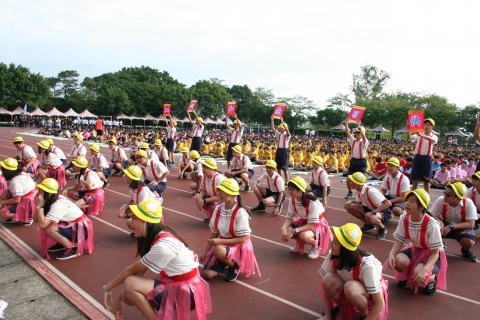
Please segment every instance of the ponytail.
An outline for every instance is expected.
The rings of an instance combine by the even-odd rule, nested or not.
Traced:
[[[243,199],[242,198],[239,193],[239,195],[237,195],[237,204],[248,213],[249,217],[251,216],[251,212],[250,208],[246,207],[243,203]]]

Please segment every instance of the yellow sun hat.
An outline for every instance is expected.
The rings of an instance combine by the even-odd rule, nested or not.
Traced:
[[[51,178],[45,178],[39,185],[38,183],[36,187],[46,192],[51,194],[55,194],[58,193],[58,189],[59,187],[58,183],[55,179]]]
[[[421,204],[424,208],[428,208],[428,206],[430,202],[430,197],[428,193],[423,189],[417,189],[413,190],[409,190],[405,192],[405,199],[412,193],[416,195]]]
[[[78,139],[79,141],[83,141],[84,140],[82,135],[79,133],[75,135],[74,134],[74,139]]]
[[[131,165],[133,166],[130,166],[126,169],[123,170],[123,173],[131,179],[137,181],[141,180],[142,172],[142,170],[137,166]]]
[[[213,170],[217,169],[217,165],[216,161],[212,158],[208,158],[201,164],[204,165],[209,168]]]
[[[140,149],[148,149],[149,147],[148,143],[144,142],[143,142],[140,147]]]
[[[151,223],[160,223],[162,215],[162,208],[160,204],[156,200],[152,199],[148,199],[143,201],[136,205],[131,205],[129,206],[131,210],[135,215],[139,219],[146,222]]]
[[[51,144],[49,145],[54,145],[54,141],[52,139],[48,138],[49,139],[45,139]]]
[[[224,179],[220,185],[216,186],[216,188],[221,190],[226,193],[230,195],[239,195],[239,192],[240,188],[238,183],[235,179],[231,178],[226,178],[228,179]]]
[[[98,145],[96,144],[92,144],[90,147],[90,149],[98,153],[100,152],[100,149]]]
[[[189,152],[189,148],[187,147],[182,147],[180,151],[182,152],[180,153],[188,153]]]
[[[242,154],[240,153],[242,153],[242,149],[240,145],[234,145],[236,146],[232,147],[232,151],[238,153]]]
[[[367,179],[366,178],[364,174],[360,172],[356,172],[351,175],[348,175],[348,178],[353,182],[358,185],[364,185]]]
[[[433,126],[435,127],[435,121],[431,118],[428,118],[424,119],[424,124],[426,122],[430,122],[432,125]]]
[[[117,145],[117,139],[114,137],[113,137],[109,139],[108,143],[112,143],[116,145]]]
[[[285,129],[285,127],[283,123],[282,123],[280,124],[279,124],[277,128],[280,129]]]
[[[38,142],[37,141],[37,145],[43,149],[47,150],[50,146],[50,143],[46,140],[42,140]]]
[[[362,236],[362,232],[358,225],[352,223],[348,223],[340,227],[332,227],[336,237],[342,246],[351,251],[355,251],[358,247],[361,241]]]
[[[18,169],[18,162],[16,159],[12,158],[6,158],[5,160],[0,162],[0,165],[4,168],[8,170],[12,170],[13,171]]]
[[[162,144],[162,143],[160,139],[156,139],[154,143],[155,146],[161,146]]]
[[[233,122],[234,126],[235,124],[239,124],[238,120],[234,120]]]
[[[273,160],[269,160],[265,163],[265,167],[269,167],[272,168],[277,169],[277,165],[275,161]]]
[[[362,127],[357,127],[354,131],[354,133],[356,133],[359,132],[357,133],[364,132],[365,132],[365,129]]]
[[[307,182],[302,178],[298,176],[295,176],[294,178],[286,182],[288,186],[291,182],[292,183],[296,186],[304,193],[307,187]]]
[[[200,158],[200,154],[195,150],[191,150],[193,151],[190,151],[189,156],[190,159],[192,160],[196,160]]]
[[[136,152],[135,157],[135,158],[142,157],[147,158],[148,160],[148,155],[144,150],[140,150]]]
[[[320,165],[323,165],[323,161],[322,157],[318,156],[316,156],[311,160],[313,161]]]
[[[177,124],[177,122],[173,120],[172,119],[173,126],[176,126]]]
[[[478,171],[476,172],[471,174],[470,176],[471,178],[476,177],[476,179],[480,179],[480,171]]]
[[[203,123],[203,118],[201,117],[197,117],[198,121],[201,123]]]
[[[13,143],[23,142],[24,141],[22,137],[18,136],[14,138]]]
[[[459,199],[465,197],[467,190],[466,186],[462,183],[460,182],[456,182],[447,186],[451,187]]]
[[[75,160],[72,161],[72,164],[80,168],[86,168],[88,165],[88,161],[86,157],[82,156],[78,156]]]
[[[397,158],[393,157],[389,159],[387,163],[388,164],[390,164],[396,166],[396,167],[400,167],[400,162]]]

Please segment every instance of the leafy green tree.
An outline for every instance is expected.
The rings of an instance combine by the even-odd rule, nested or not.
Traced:
[[[296,95],[291,98],[280,98],[278,99],[280,103],[286,103],[287,105],[286,111],[284,115],[284,120],[292,127],[292,132],[296,128],[303,122],[310,118],[314,113],[316,109],[315,103],[307,98],[300,95]]]
[[[44,108],[46,106],[51,95],[49,91],[49,84],[43,76],[38,73],[31,73],[29,69],[21,65],[16,65],[12,63],[7,66],[6,64],[0,62],[0,104],[5,107],[9,108],[13,108],[17,106],[22,106],[27,102],[29,110],[33,110],[36,107]]]
[[[467,105],[467,106],[459,111],[457,117],[457,127],[465,132],[472,133],[473,133],[477,122],[477,115],[480,110],[479,106],[475,105]]]
[[[189,88],[190,93],[194,100],[198,101],[197,113],[204,118],[207,117],[214,118],[218,117],[223,118],[225,115],[225,108],[228,102],[232,100],[232,95],[227,91],[227,87],[222,84],[223,80],[212,78],[208,80],[201,80],[199,81]],[[186,111],[187,106],[185,106]]]
[[[258,110],[261,108],[261,104],[258,98],[254,96],[252,90],[246,85],[241,86],[237,85],[233,85],[232,87],[226,90],[231,94],[232,98],[237,104],[237,114],[240,120],[244,122],[250,123],[257,122],[258,117],[257,114]]]
[[[116,115],[121,113],[128,114],[132,112],[134,108],[127,95],[125,91],[117,87],[111,87],[107,85],[103,85],[99,90],[97,98],[97,105],[94,110],[96,114],[103,115]]]
[[[347,112],[338,107],[331,107],[323,109],[317,111],[315,116],[311,118],[311,123],[317,127],[324,126],[328,128],[332,127],[344,122],[347,116]]]
[[[380,96],[383,90],[383,88],[390,76],[388,73],[374,66],[366,65],[361,67],[361,74],[353,74],[353,84],[351,87],[351,91],[355,93],[356,99],[362,98],[363,99],[371,99],[376,98]]]

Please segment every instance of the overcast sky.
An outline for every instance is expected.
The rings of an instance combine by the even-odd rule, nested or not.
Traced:
[[[480,1],[352,1],[264,1],[260,0],[224,1],[207,0],[199,1],[117,1],[100,0],[64,1],[22,0],[4,2],[0,11],[0,62],[21,64],[47,77],[54,76],[64,70],[78,70],[81,79],[119,70],[123,67],[148,66],[169,72],[173,77],[189,86],[202,79],[219,78],[228,86],[247,84],[252,90],[258,86],[271,89],[277,97],[288,97],[299,94],[314,100],[319,107],[325,107],[327,99],[339,92],[347,93],[352,81],[352,73],[360,73],[360,67],[369,63],[388,72],[392,76],[384,90],[390,92],[395,91],[436,93],[461,107],[480,102],[480,24],[479,19]]]

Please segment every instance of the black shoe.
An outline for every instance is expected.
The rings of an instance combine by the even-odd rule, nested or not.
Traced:
[[[58,260],[65,260],[75,258],[77,257],[77,248],[72,248],[72,249],[68,254],[66,253],[61,254],[61,255],[55,258]]]
[[[116,172],[111,175],[113,176],[117,176],[117,177],[121,175],[121,171],[116,171]]]
[[[397,283],[397,287],[405,289],[410,287],[408,286],[410,285],[408,285],[406,280],[401,280]]]
[[[130,233],[130,237],[135,238],[135,233]]]
[[[426,295],[431,296],[435,294],[436,292],[436,277],[435,280],[432,282],[428,283],[426,287],[424,288],[423,293]]]
[[[353,198],[353,194],[354,193],[350,192],[345,196],[345,199],[352,199]]]
[[[387,229],[385,228],[379,228],[378,232],[376,236],[377,239],[384,239],[387,233]]]
[[[261,204],[260,204],[255,207],[251,209],[251,212],[254,212],[265,211],[266,209],[265,205]]]
[[[240,187],[244,184],[243,181],[241,181],[238,183]]]
[[[47,249],[48,252],[57,252],[66,250],[67,249],[63,246],[57,243],[57,244],[54,245]]]
[[[25,222],[21,225],[26,226],[31,226],[33,223],[33,219],[29,219],[29,221],[27,222]]]
[[[225,281],[228,282],[232,282],[236,280],[238,276],[239,271],[239,267],[237,263],[235,261],[234,266],[230,267],[228,267],[227,272],[227,276],[225,277]]]
[[[103,188],[106,189],[109,187],[110,183],[107,181],[108,182],[104,182]]]
[[[210,222],[210,218],[204,218],[203,221],[205,223],[209,223]]]
[[[9,224],[16,223],[19,221],[13,220],[15,219],[12,218],[4,220],[4,223]]]
[[[461,249],[462,254],[468,261],[473,262],[477,262],[477,258],[476,257],[471,250],[466,250],[462,248]]]
[[[364,224],[364,225],[361,229],[362,232],[367,232],[375,230],[377,228],[374,225],[370,224]]]
[[[184,173],[183,175],[183,179],[187,179],[187,174]]]
[[[247,193],[250,191],[250,186],[248,185],[246,186],[245,187],[244,192]]]
[[[340,310],[340,307],[339,306],[335,306],[332,310],[331,308],[331,319],[335,319],[338,314]],[[323,317],[325,314],[325,312],[323,312],[322,315]]]

